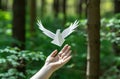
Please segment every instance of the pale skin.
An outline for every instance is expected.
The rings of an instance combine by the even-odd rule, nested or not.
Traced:
[[[53,73],[54,72],[60,68],[68,62],[71,58],[71,47],[69,45],[65,45],[62,50],[58,53],[57,49],[56,51],[55,49],[47,58],[43,67],[34,75],[29,79],[49,79],[50,77]]]

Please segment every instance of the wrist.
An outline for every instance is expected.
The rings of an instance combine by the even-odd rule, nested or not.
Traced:
[[[49,79],[49,78],[52,74],[53,72],[50,66],[46,65],[44,65],[34,76],[29,79]]]
[[[47,64],[43,64],[45,65],[41,68],[46,71],[46,69],[49,73],[53,73],[54,71],[54,70],[51,65]]]

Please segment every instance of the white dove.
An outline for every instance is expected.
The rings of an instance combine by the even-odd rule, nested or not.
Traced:
[[[54,33],[50,31],[45,28],[44,27],[41,22],[41,21],[38,20],[37,24],[39,27],[39,28],[44,34],[53,39],[54,40],[50,42],[58,46],[62,46],[62,45],[64,42],[66,37],[70,35],[74,30],[74,29],[78,27],[78,23],[80,23],[76,20],[74,23],[70,23],[72,24],[61,33],[59,28],[58,30],[57,28],[56,33],[55,35]]]

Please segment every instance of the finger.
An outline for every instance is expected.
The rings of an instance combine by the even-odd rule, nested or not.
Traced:
[[[62,59],[70,50],[71,46],[68,46],[68,47],[61,55]]]
[[[57,53],[57,50],[54,50],[50,55],[51,57],[55,57]]]
[[[73,57],[71,56],[67,57],[66,59],[64,59],[63,63],[65,64]]]
[[[69,57],[72,51],[71,50],[63,57],[63,61],[64,60]]]
[[[59,54],[63,52],[68,48],[68,44],[66,44],[60,52]]]
[[[71,58],[73,56],[70,56],[64,60],[62,60],[58,62],[52,63],[54,66],[57,65],[59,65],[59,68],[66,64]]]

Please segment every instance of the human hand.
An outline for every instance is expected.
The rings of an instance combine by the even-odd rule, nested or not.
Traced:
[[[57,50],[53,51],[47,58],[45,63],[45,66],[47,66],[50,67],[52,72],[56,71],[57,69],[61,68],[65,64],[71,59],[71,51],[70,48],[72,48],[69,45],[65,45],[61,51],[58,53],[58,51]],[[57,53],[58,53],[58,54]]]
[[[52,74],[53,72],[60,68],[65,64],[71,59],[71,52],[70,48],[72,48],[68,45],[65,45],[62,50],[58,53],[58,51],[56,50],[51,53],[47,58],[44,66],[34,75],[29,79],[49,79],[49,78]]]

